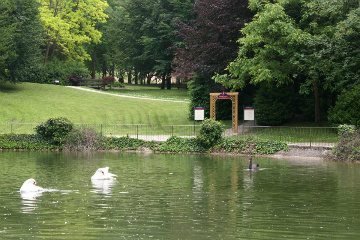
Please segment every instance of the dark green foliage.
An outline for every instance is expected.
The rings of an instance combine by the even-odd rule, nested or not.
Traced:
[[[189,105],[189,117],[190,119],[194,119],[194,107],[204,107],[205,109],[205,117],[209,117],[210,111],[210,93],[212,88],[213,82],[205,77],[198,75],[197,75],[193,77],[191,81],[189,81],[187,85],[190,98],[191,101]]]
[[[29,0],[19,0],[15,1],[9,0],[3,0],[0,5],[0,33],[0,80],[14,82],[19,82],[32,77],[31,73],[29,77],[28,72],[32,72],[40,66],[41,60],[41,51],[40,46],[42,42],[42,35],[43,31],[40,20],[37,1]]]
[[[68,76],[75,74],[79,78],[89,78],[89,72],[84,63],[77,61],[71,60],[65,61],[61,61],[57,59],[53,59],[52,61],[48,61],[46,65],[42,67],[42,72],[37,74],[37,78],[28,79],[38,83],[43,83],[54,84],[55,80],[59,80],[61,85],[68,85]]]
[[[99,133],[92,129],[88,128],[82,128],[78,129],[72,129],[67,135],[64,141],[63,149],[68,150],[97,150],[102,149],[103,136]]]
[[[142,146],[146,147],[148,143],[143,140],[125,137],[119,137],[121,138],[113,137],[108,137],[104,139],[103,148],[109,150],[111,149],[116,150],[136,150],[140,147]],[[151,145],[151,142],[148,144]]]
[[[39,125],[35,128],[37,134],[44,139],[54,144],[62,144],[64,141],[69,132],[73,129],[73,125],[68,119],[59,117],[61,118],[51,118],[44,123],[43,123]]]
[[[237,139],[227,138],[221,140],[219,144],[212,150],[217,151],[222,151],[235,153],[250,154],[272,154],[282,150],[286,151],[290,150],[286,143],[279,141],[262,140],[254,138],[242,139]]]
[[[125,84],[120,82],[112,82],[114,83],[110,83],[107,85],[111,88],[112,87],[117,87],[124,88],[125,86]]]
[[[354,125],[360,128],[360,85],[356,85],[356,86],[350,89],[345,91],[339,95],[337,100],[335,106],[329,110],[328,119],[330,123],[336,126],[340,124],[347,124]]]
[[[3,135],[0,135],[0,149],[24,149],[35,150],[50,149],[54,149],[58,148],[58,146],[51,144],[38,135],[36,134],[7,134]]]
[[[198,135],[196,138],[197,141],[200,146],[205,149],[209,149],[215,145],[221,138],[224,131],[224,126],[219,122],[212,119],[205,119],[202,125]]]
[[[296,93],[291,86],[272,87],[267,84],[263,84],[259,89],[254,99],[255,111],[255,117],[257,124],[261,125],[270,126],[275,126],[279,125],[292,118],[295,113],[295,109],[294,105]]]
[[[18,149],[39,150],[50,149],[81,150],[99,150],[103,149],[108,150],[140,150],[146,148],[160,152],[195,152],[202,153],[209,150],[201,146],[195,138],[182,138],[175,136],[170,137],[168,140],[162,143],[148,142],[142,140],[125,137],[115,138],[117,137],[103,137],[99,134],[89,129],[83,129],[77,130],[73,129],[67,136],[64,144],[53,144],[36,134],[22,134],[18,135],[12,134],[4,135],[0,135],[0,149]],[[243,140],[226,138],[228,139],[221,139],[215,147],[210,149],[211,152],[224,152],[246,154],[272,154],[278,151],[283,150],[287,151],[289,148],[284,142],[262,140],[251,138]]]
[[[198,143],[195,138],[183,138],[175,136],[172,136],[165,142],[154,148],[153,149],[153,150],[163,152],[204,152],[205,150]]]
[[[360,132],[358,129],[357,131],[351,132],[347,132],[343,134],[342,135],[339,141],[335,147],[333,148],[332,153],[333,154],[329,155],[329,159],[337,161],[360,161]]]

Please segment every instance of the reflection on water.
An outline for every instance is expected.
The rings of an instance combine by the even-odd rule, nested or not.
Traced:
[[[0,152],[0,161],[5,172],[0,177],[2,185],[0,189],[0,239],[28,239],[32,238],[47,239],[282,239],[323,239],[327,238],[344,239],[356,239],[360,234],[360,207],[358,200],[360,189],[358,183],[360,166],[356,164],[301,160],[260,158],[255,159],[263,167],[258,171],[248,171],[248,158],[198,155],[106,153],[4,152]],[[31,177],[37,179],[45,188],[43,192],[37,192],[20,194],[18,190],[24,180]],[[110,167],[118,175],[118,179],[91,181],[93,170],[105,165]]]
[[[22,204],[23,206],[21,208],[22,212],[25,213],[30,214],[34,212],[34,210],[38,208],[37,206],[38,198],[42,196],[42,192],[38,191],[39,192],[20,192],[22,200]]]
[[[112,186],[116,183],[116,180],[114,179],[107,179],[103,180],[91,179],[92,185],[94,189],[91,191],[95,193],[110,194]]]

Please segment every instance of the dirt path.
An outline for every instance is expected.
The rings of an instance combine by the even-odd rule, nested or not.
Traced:
[[[177,100],[165,99],[160,99],[144,97],[140,97],[127,95],[123,95],[111,93],[101,91],[92,89],[84,88],[76,86],[66,86],[75,89],[92,92],[100,94],[104,94],[113,96],[127,98],[142,99],[146,100],[161,101],[172,102],[189,103],[188,101]]]

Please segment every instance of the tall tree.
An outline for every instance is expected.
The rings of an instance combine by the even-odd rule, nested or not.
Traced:
[[[89,54],[85,51],[84,45],[93,42],[97,43],[100,42],[101,32],[96,29],[96,23],[106,21],[107,16],[104,12],[108,5],[105,0],[37,0],[41,3],[40,12],[42,21],[44,25],[47,37],[46,38],[46,51],[44,61],[45,63],[58,51],[65,56],[70,58],[82,60],[90,59]]]
[[[329,80],[334,78],[336,63],[333,55],[339,54],[334,45],[336,37],[335,33],[337,24],[345,19],[347,15],[354,5],[349,8],[346,4],[350,1],[302,0],[285,1],[277,0],[271,2],[264,0],[249,0],[250,7],[257,12],[252,22],[247,25],[241,32],[245,35],[239,39],[240,46],[237,59],[228,65],[229,75],[221,75],[216,77],[217,81],[230,88],[243,88],[247,82],[255,84],[265,81],[277,85],[287,84],[297,82],[300,86],[300,93],[307,94],[313,91],[315,102],[315,122],[320,123],[319,93],[321,89],[337,90],[335,86]]]
[[[36,1],[32,0],[21,0],[13,1],[3,0],[0,5],[1,14],[0,17],[0,27],[1,31],[0,38],[0,79],[2,80],[14,82],[25,81],[29,81],[33,75],[34,78],[40,63],[41,51],[40,46],[43,35],[42,28],[39,16],[38,5]]]
[[[139,77],[144,78],[146,75],[149,79],[153,74],[163,79],[163,83],[169,81],[172,70],[171,65],[174,55],[173,47],[179,40],[175,33],[175,19],[186,19],[193,3],[191,0],[113,0],[115,4],[109,3],[112,7],[111,17],[107,26],[107,36],[115,56],[116,61],[119,67],[125,68],[128,73],[132,72],[137,82]]]
[[[223,87],[219,84],[216,84],[212,78],[215,72],[222,73],[227,64],[235,59],[238,46],[236,41],[241,35],[240,30],[244,25],[251,18],[252,14],[247,7],[248,0],[196,0],[193,10],[194,19],[188,22],[178,21],[179,30],[178,34],[184,42],[180,42],[177,46],[176,57],[174,61],[175,74],[179,77],[192,80],[188,85],[191,99],[191,103],[189,107],[190,118],[193,114],[193,108],[196,106],[205,106],[207,115],[209,112],[209,93],[215,91],[224,91]],[[225,101],[217,103],[220,106],[228,103]],[[231,107],[220,107],[217,109],[231,109]],[[229,114],[218,114],[218,116],[226,116]]]
[[[249,21],[252,15],[250,11],[247,7],[248,0],[199,0],[195,2],[193,10],[195,18],[187,23],[179,21],[178,22],[180,28],[178,34],[182,39],[184,43],[178,46],[175,67],[177,74],[184,77],[188,77],[195,73],[211,77],[215,72],[222,73],[229,62],[236,58],[236,51],[238,48],[236,41],[241,35],[240,29]]]

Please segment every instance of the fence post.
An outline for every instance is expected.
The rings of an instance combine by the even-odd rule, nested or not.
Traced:
[[[13,133],[12,128],[13,130],[12,126],[13,124],[12,123],[10,124],[11,128],[11,135]]]
[[[312,128],[310,126],[310,147],[311,149],[312,136]]]
[[[101,125],[101,134],[103,137],[103,127],[101,123],[100,127]]]
[[[171,136],[173,136],[174,128],[174,127],[175,126],[171,125],[172,130],[171,131]]]

